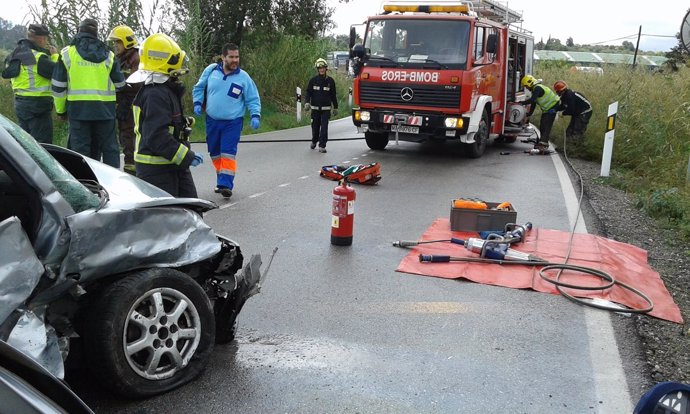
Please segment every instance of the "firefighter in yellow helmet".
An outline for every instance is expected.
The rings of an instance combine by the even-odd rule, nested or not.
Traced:
[[[318,143],[320,153],[326,153],[326,146],[328,139],[328,123],[331,115],[337,115],[338,105],[335,80],[327,74],[328,65],[325,59],[319,57],[314,64],[318,74],[309,80],[305,95],[305,110],[311,111],[312,142],[310,148],[315,149]]]
[[[134,162],[134,122],[132,112],[132,102],[138,90],[133,84],[129,84],[116,92],[116,116],[118,125],[119,137],[119,142],[123,149],[124,157],[124,171],[132,174],[136,174]],[[112,43],[121,70],[126,78],[139,69],[139,58],[138,41],[132,29],[125,25],[120,25],[113,28],[108,36],[108,40]]]
[[[52,89],[57,114],[62,120],[69,118],[69,148],[91,158],[99,159],[102,153],[104,163],[119,169],[120,161],[120,152],[116,137],[115,111],[116,107],[116,90],[125,86],[125,81],[113,52],[109,51],[106,44],[98,38],[98,22],[90,17],[80,22],[77,34],[69,46],[63,48],[52,76]]]
[[[545,152],[549,147],[550,133],[557,114],[557,111],[560,105],[560,100],[557,94],[531,75],[526,75],[521,79],[521,84],[531,92],[531,98],[526,102],[530,107],[527,117],[531,116],[538,105],[542,112],[539,125],[540,135],[540,141],[535,144],[535,148]]]
[[[192,124],[183,114],[181,99],[185,88],[178,77],[188,71],[183,66],[186,60],[186,54],[173,39],[161,32],[147,37],[141,45],[139,70],[126,79],[129,84],[139,84],[140,90],[133,102],[133,112],[136,138],[134,157],[138,177],[166,191],[176,197],[197,197],[197,191],[189,167],[201,164],[204,160],[200,153],[196,154],[192,151],[188,140]]]
[[[19,40],[15,49],[6,59],[2,77],[6,79],[11,79],[12,88],[14,93],[14,106],[19,125],[39,142],[52,143],[53,139],[53,123],[52,119],[53,99],[50,86],[53,69],[58,58],[57,49],[49,44],[49,29],[43,24],[30,24],[27,31],[26,38]]]

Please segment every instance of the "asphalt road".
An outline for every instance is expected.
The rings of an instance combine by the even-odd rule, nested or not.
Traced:
[[[476,197],[491,201],[510,201],[518,212],[518,222],[532,221],[538,227],[569,231],[578,208],[575,194],[557,156],[531,156],[521,152],[530,145],[521,143],[490,146],[482,159],[464,159],[458,146],[391,142],[385,151],[370,151],[363,140],[336,140],[359,137],[348,118],[331,124],[331,138],[326,155],[309,149],[309,130],[305,128],[244,137],[238,151],[238,170],[233,197],[227,202],[212,191],[216,181],[209,161],[193,171],[200,197],[216,201],[221,206],[204,217],[215,230],[239,242],[245,254],[261,253],[265,263],[274,246],[279,248],[260,294],[249,300],[241,314],[237,341],[216,348],[208,368],[198,380],[169,394],[141,401],[121,401],[85,380],[74,383],[76,390],[97,412],[216,413],[238,412],[265,413],[433,413],[437,412],[574,413],[610,413],[633,411],[608,313],[583,308],[559,296],[394,272],[407,251],[392,247],[393,240],[418,238],[437,217],[448,217],[452,198]],[[380,162],[383,179],[375,186],[356,186],[354,244],[348,248],[329,245],[333,182],[318,176],[321,165]]]

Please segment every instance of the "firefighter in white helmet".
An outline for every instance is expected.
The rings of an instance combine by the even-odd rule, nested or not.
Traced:
[[[538,104],[542,112],[540,120],[539,128],[541,136],[540,141],[536,143],[535,148],[541,151],[547,150],[549,146],[550,134],[553,124],[555,120],[560,103],[559,97],[553,91],[531,75],[526,75],[521,79],[521,84],[531,92],[531,98],[525,103],[530,105],[530,109],[526,117],[531,117]]]
[[[197,197],[197,191],[189,167],[200,165],[203,161],[202,154],[195,154],[190,148],[188,137],[192,123],[183,114],[181,98],[184,92],[184,86],[177,77],[187,72],[183,65],[186,59],[186,54],[173,39],[161,32],[150,36],[142,43],[139,70],[126,79],[128,83],[141,83],[141,89],[132,103],[136,137],[134,158],[138,177],[166,191],[176,197]]]
[[[338,105],[335,82],[333,78],[327,75],[328,66],[326,60],[319,58],[314,65],[317,71],[317,75],[310,79],[305,94],[305,110],[311,110],[312,141],[310,148],[315,149],[318,143],[320,153],[326,153],[326,146],[328,139],[328,123],[331,115],[337,116]]]

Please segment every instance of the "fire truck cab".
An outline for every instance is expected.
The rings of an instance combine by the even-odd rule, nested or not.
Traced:
[[[520,84],[521,76],[531,73],[534,41],[531,33],[516,25],[522,21],[521,14],[490,0],[471,1],[430,4],[390,3],[384,4],[382,13],[367,19],[363,43],[355,45],[356,31],[351,27],[350,46],[355,76],[353,89],[355,106],[351,117],[359,132],[363,132],[368,146],[375,150],[383,150],[391,139],[419,142],[427,140],[456,140],[464,144],[468,157],[481,157],[490,138],[499,138],[513,143],[526,124],[524,103],[529,95]]]

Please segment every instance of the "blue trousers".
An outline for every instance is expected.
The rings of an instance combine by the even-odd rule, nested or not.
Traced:
[[[215,169],[217,177],[217,187],[224,188],[233,189],[237,167],[236,158],[240,136],[243,126],[243,118],[238,118],[231,120],[216,120],[207,115],[206,122],[207,147]]]

